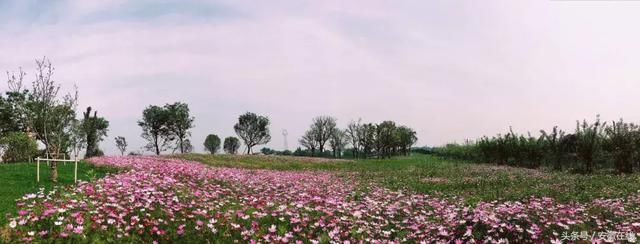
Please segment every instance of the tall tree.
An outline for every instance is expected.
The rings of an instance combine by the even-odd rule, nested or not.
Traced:
[[[360,119],[356,122],[357,121],[352,121],[349,123],[345,132],[350,142],[353,147],[353,157],[358,159],[361,146],[360,142],[361,140],[361,127],[362,127],[361,123],[361,119]]]
[[[229,154],[236,154],[238,150],[240,147],[240,142],[238,138],[234,137],[226,137],[223,144],[224,151]]]
[[[332,149],[333,153],[333,157],[340,157],[342,156],[342,152],[348,143],[348,137],[345,131],[338,129],[334,129],[334,130],[329,140],[329,143]]]
[[[144,139],[148,141],[147,145],[144,147],[148,150],[156,153],[156,155],[160,155],[161,152],[166,150],[170,144],[175,138],[168,127],[169,115],[165,109],[159,106],[151,105],[144,110],[142,120],[138,121],[138,125],[142,128],[143,132],[141,135]]]
[[[365,159],[366,158],[370,156],[375,146],[376,138],[376,125],[372,123],[366,123],[361,126],[360,130],[360,134],[359,139],[360,137],[360,142],[359,142],[362,147],[362,155]]]
[[[331,136],[331,135],[336,128],[336,119],[330,116],[319,116],[314,118],[312,122],[311,129],[315,135],[314,136],[318,143],[318,148],[321,155],[324,151],[324,146]]]
[[[265,144],[269,142],[271,138],[269,129],[268,127],[270,122],[268,118],[264,116],[259,116],[254,113],[248,112],[238,117],[238,123],[234,124],[234,129],[236,133],[244,142],[247,147],[247,154],[250,154],[253,146],[258,145]]]
[[[632,123],[625,123],[621,118],[619,122],[613,121],[611,126],[605,128],[607,139],[604,144],[606,149],[610,152],[613,157],[614,165],[616,169],[619,173],[633,173],[633,166],[634,154],[637,153],[635,133],[638,129],[638,126]]]
[[[306,148],[311,152],[311,156],[314,156],[316,150],[318,146],[318,141],[316,140],[314,131],[311,129],[305,132],[305,133],[299,141],[300,144]]]
[[[594,162],[596,158],[601,151],[602,147],[602,137],[605,126],[606,128],[606,123],[601,122],[598,114],[595,124],[589,124],[585,119],[582,124],[578,120],[576,127],[576,152],[579,159],[583,162],[584,166],[584,171],[587,173],[592,173],[594,166]]]
[[[376,144],[378,156],[382,158],[386,157],[389,158],[393,152],[394,147],[398,144],[397,142],[398,140],[396,132],[396,127],[395,122],[391,121],[384,121],[376,127]]]
[[[82,126],[86,137],[86,151],[85,158],[89,158],[101,154],[101,151],[98,146],[98,143],[103,140],[103,137],[107,136],[108,129],[109,123],[106,119],[97,116],[97,111],[93,111],[92,115],[92,108],[88,106],[86,110],[83,114]]]
[[[206,138],[204,142],[204,146],[206,151],[211,152],[209,153],[214,154],[219,150],[221,142],[219,137],[218,136],[213,134],[209,134]]]
[[[35,78],[32,84],[32,89],[28,90],[23,87],[24,78],[26,73],[20,69],[18,74],[8,74],[8,84],[10,91],[18,97],[14,106],[17,117],[21,119],[26,130],[45,146],[45,152],[48,157],[52,157],[57,156],[61,153],[66,153],[69,146],[69,139],[71,132],[71,126],[75,118],[75,112],[78,96],[77,88],[74,93],[59,96],[61,87],[53,80],[54,69],[49,60],[45,58],[41,59],[36,59],[36,65]],[[57,162],[51,162],[51,180],[57,183]]]
[[[128,145],[126,140],[125,137],[121,136],[116,136],[115,139],[116,146],[121,153],[121,155],[125,155],[124,154]]]
[[[176,147],[180,150],[181,154],[186,152],[185,141],[190,135],[190,129],[194,127],[193,120],[194,122],[194,117],[191,117],[189,112],[190,112],[188,105],[186,103],[176,102],[177,103],[169,104],[165,105],[165,109],[169,115],[168,120],[168,128],[170,132],[175,135],[176,143]]]
[[[401,152],[405,155],[409,155],[410,151],[412,145],[416,143],[418,138],[417,139],[416,133],[414,130],[406,126],[400,126],[398,127],[397,128],[397,138],[398,146]]]

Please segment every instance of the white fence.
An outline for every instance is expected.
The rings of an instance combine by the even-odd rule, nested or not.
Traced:
[[[36,157],[37,165],[37,182],[41,181],[40,180],[40,161],[46,161],[48,165],[50,161],[51,162],[62,162],[64,163],[69,162],[73,162],[75,163],[74,168],[74,182],[77,182],[77,175],[78,163],[78,159],[73,160],[61,159],[54,159],[42,158],[38,157],[37,159]]]

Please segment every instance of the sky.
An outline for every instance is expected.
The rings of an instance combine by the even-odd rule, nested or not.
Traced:
[[[116,154],[114,136],[125,136],[129,144],[129,151],[140,151],[145,143],[137,124],[145,107],[179,101],[188,103],[195,121],[191,139],[196,151],[203,152],[202,143],[207,134],[217,134],[222,138],[234,135],[233,127],[239,115],[249,111],[270,117],[272,139],[266,147],[284,149],[282,130],[287,129],[289,149],[296,149],[298,140],[316,115],[336,116],[340,128],[360,118],[365,122],[392,120],[415,129],[419,138],[417,146],[440,145],[508,131],[509,126],[522,133],[551,129],[555,124],[566,130],[573,130],[577,119],[594,119],[598,113],[605,120],[623,119],[640,123],[640,29],[640,2],[630,1],[362,1],[302,1],[298,0],[250,1],[235,0],[221,1],[180,0],[102,1],[14,1],[0,0],[0,71],[14,71],[21,67],[27,72],[27,82],[33,79],[35,59],[47,56],[56,68],[54,78],[68,92],[76,84],[80,93],[78,114],[88,105],[110,121],[108,136],[99,146],[108,154]],[[7,90],[6,84],[0,84],[0,90]]]

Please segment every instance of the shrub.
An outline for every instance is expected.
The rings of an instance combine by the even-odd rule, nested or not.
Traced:
[[[14,162],[27,161],[37,155],[38,151],[36,141],[28,136],[26,133],[20,132],[11,132],[4,137],[0,139],[0,144],[4,152],[2,156],[3,162]]]

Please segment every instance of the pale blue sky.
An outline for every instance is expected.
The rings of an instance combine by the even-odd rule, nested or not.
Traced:
[[[289,130],[289,145],[292,150],[314,115],[334,115],[343,128],[352,118],[375,122],[390,119],[417,129],[420,145],[435,145],[504,132],[511,126],[519,132],[533,132],[556,125],[571,131],[576,119],[592,118],[599,113],[606,120],[621,118],[640,123],[638,108],[640,89],[640,32],[636,26],[640,21],[640,2],[584,1],[200,1],[0,1],[0,70],[13,70],[22,65],[32,78],[34,58],[47,55],[57,68],[55,77],[67,89],[77,84],[80,90],[80,109],[91,105],[111,122],[109,137],[100,145],[109,153],[116,153],[112,137],[120,135],[127,137],[131,150],[137,150],[144,144],[136,122],[147,105],[179,101],[188,102],[196,119],[192,138],[195,149],[202,152],[202,142],[207,134],[214,133],[224,137],[234,135],[232,127],[239,114],[249,111],[270,116],[273,141],[266,146],[279,149],[283,146],[281,129]]]

